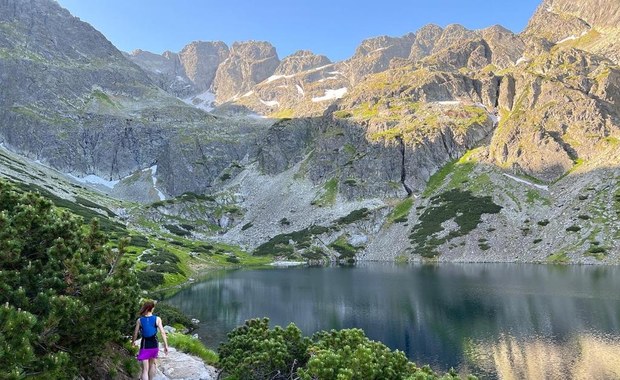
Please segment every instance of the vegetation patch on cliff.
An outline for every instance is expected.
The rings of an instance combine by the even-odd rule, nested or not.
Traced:
[[[410,241],[417,247],[415,252],[425,257],[432,258],[439,254],[436,249],[440,245],[454,238],[466,235],[477,227],[481,222],[481,214],[495,214],[500,212],[502,207],[495,204],[490,196],[475,197],[471,192],[458,189],[453,189],[433,197],[430,201],[430,206],[425,209],[419,219],[419,223],[414,227],[410,236]],[[458,228],[441,237],[436,236],[444,230],[442,224],[450,220],[454,220]]]
[[[397,204],[389,215],[387,219],[389,223],[403,223],[407,222],[407,218],[410,211],[413,205],[414,200],[410,196]]]

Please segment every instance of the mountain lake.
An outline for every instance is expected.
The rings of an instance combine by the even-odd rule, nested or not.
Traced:
[[[564,266],[525,264],[466,264],[402,265],[387,263],[359,263],[352,267],[307,267],[226,271],[213,274],[210,278],[187,287],[166,301],[201,321],[197,333],[206,344],[215,349],[229,331],[251,318],[269,317],[272,327],[293,322],[308,336],[319,330],[361,328],[370,339],[381,341],[391,348],[401,350],[418,365],[427,364],[442,373],[453,367],[463,374],[472,373],[484,379],[620,379],[620,268],[613,266]]]

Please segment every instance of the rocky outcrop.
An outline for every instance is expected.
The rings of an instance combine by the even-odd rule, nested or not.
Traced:
[[[269,42],[249,41],[247,42],[237,42],[233,44],[228,57],[218,68],[213,85],[217,101],[221,103],[228,101],[234,98],[239,97],[251,89],[255,85],[270,77],[274,73],[280,62],[275,49]]]
[[[354,84],[358,82],[366,75],[383,71],[388,68],[391,60],[395,58],[408,58],[415,35],[409,34],[399,38],[384,36],[364,40],[357,49],[353,57],[343,63],[346,67],[350,81]]]
[[[274,75],[279,76],[279,75],[286,76],[294,75],[309,70],[324,66],[330,64],[331,62],[325,55],[318,55],[306,50],[300,50],[291,55],[284,58],[275,71]]]
[[[253,122],[242,122],[243,128],[214,117],[187,105],[159,89],[144,71],[128,60],[95,29],[73,17],[54,2],[45,0],[19,1],[7,0],[0,3],[0,13],[7,33],[0,33],[0,46],[6,54],[0,55],[0,83],[3,89],[0,99],[0,140],[5,146],[30,158],[40,160],[60,171],[80,177],[93,174],[107,180],[118,180],[157,164],[158,187],[165,194],[175,196],[187,191],[203,192],[223,175],[217,170],[223,170],[234,160],[242,160],[259,131],[252,128]],[[174,70],[173,56],[160,59],[145,53],[136,55],[149,58],[152,65]],[[211,153],[219,158],[216,165],[209,162]],[[206,146],[208,154],[200,152]],[[129,186],[126,193],[133,193]],[[237,133],[233,138],[228,133]]]
[[[411,50],[408,58],[412,61],[417,61],[429,55],[433,52],[436,42],[443,32],[443,28],[433,24],[428,24],[418,30],[415,35],[415,40],[412,44]]]
[[[616,0],[587,0],[576,2],[565,0],[545,0],[539,7],[523,33],[527,35],[535,35],[556,43],[565,43],[593,53],[603,55],[618,63],[620,62],[620,49],[617,42],[620,37],[620,9]]]
[[[155,84],[164,90],[178,97],[185,98],[197,92],[197,89],[187,76],[178,55],[168,51],[160,55],[141,50],[136,50],[126,55],[128,58],[146,71]]]
[[[189,98],[193,95],[204,92],[210,89],[218,67],[227,57],[229,53],[227,45],[219,41],[210,42],[196,41],[184,47],[179,53],[165,52],[160,55],[141,50],[134,51],[127,55],[131,60],[145,70],[159,87],[180,98]]]
[[[502,120],[490,146],[491,157],[496,164],[547,181],[555,181],[572,169],[576,162],[592,159],[610,144],[607,136],[618,134],[619,110],[606,100],[617,96],[617,72],[612,63],[575,49],[559,49],[528,65],[528,71],[508,77],[501,87],[500,107],[506,107],[501,112]]]
[[[185,74],[192,82],[200,92],[210,89],[215,78],[216,72],[219,66],[229,55],[229,50],[227,45],[220,41],[211,42],[195,41],[184,47],[178,54],[180,61],[184,69]]]
[[[483,29],[479,33],[484,41],[488,46],[491,53],[491,64],[498,68],[505,68],[513,66],[523,55],[526,48],[526,45],[522,38],[509,30],[499,25],[497,25]]]

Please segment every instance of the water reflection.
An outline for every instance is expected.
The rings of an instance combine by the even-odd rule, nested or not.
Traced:
[[[527,339],[504,336],[500,337],[495,343],[481,342],[473,345],[467,354],[468,360],[473,363],[476,373],[484,373],[491,377],[496,377],[507,380],[532,379],[562,379],[585,380],[599,379],[603,380],[614,379],[620,379],[620,341],[616,338],[604,337],[586,334],[578,334],[574,339],[560,343],[552,342],[547,339],[534,337]]]
[[[228,331],[252,317],[268,316],[274,325],[284,325],[294,321],[307,335],[322,329],[358,327],[364,329],[369,337],[404,351],[413,361],[431,364],[435,369],[445,370],[451,367],[481,371],[491,378],[498,376],[505,379],[540,378],[558,379],[573,378],[557,375],[571,373],[567,368],[587,368],[596,355],[584,356],[584,352],[604,352],[616,362],[620,362],[615,339],[620,335],[620,296],[614,291],[620,288],[620,278],[616,267],[553,266],[501,264],[454,264],[407,266],[384,264],[366,264],[351,268],[310,268],[236,271],[193,286],[178,294],[169,301],[201,321],[200,335],[208,345],[216,347]],[[557,357],[558,366],[550,366],[548,377],[532,377],[545,367],[531,364],[546,357]],[[605,342],[596,339],[597,335],[611,337]]]

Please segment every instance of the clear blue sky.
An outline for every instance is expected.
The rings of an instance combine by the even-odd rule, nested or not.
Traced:
[[[178,52],[188,43],[195,40],[211,41],[218,40],[223,41],[230,46],[234,41],[263,40],[271,42],[276,48],[280,59],[302,48],[319,54],[324,54],[334,61],[349,58],[363,39],[381,35],[399,36],[415,31],[425,24],[434,23],[443,27],[452,23],[459,23],[470,29],[479,29],[498,23],[515,32],[520,32],[525,26],[541,0],[376,0],[371,2],[364,0],[189,0],[56,0],[74,15],[89,23],[101,32],[118,48],[124,51],[131,51],[138,48],[158,53],[168,50]]]

